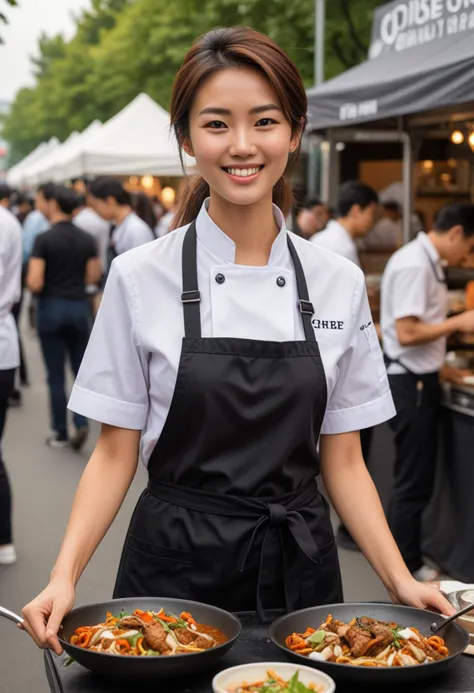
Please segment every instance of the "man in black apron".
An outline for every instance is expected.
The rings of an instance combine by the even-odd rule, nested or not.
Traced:
[[[296,273],[300,312],[305,334],[304,341],[274,342],[235,338],[202,338],[201,333],[200,300],[196,262],[196,231],[194,222],[186,233],[183,249],[183,306],[185,333],[174,396],[165,426],[148,463],[149,482],[132,517],[115,588],[115,597],[158,595],[191,598],[235,611],[257,609],[263,619],[266,609],[296,609],[316,604],[334,603],[342,600],[341,574],[327,504],[319,492],[315,478],[318,473],[317,443],[326,408],[327,392],[325,373],[311,320],[313,311],[301,262],[290,239],[288,245]],[[216,281],[225,282],[225,275],[217,275]]]
[[[457,331],[474,332],[474,310],[446,320],[447,300],[447,286],[442,261],[452,265],[460,265],[474,248],[474,205],[452,204],[442,209],[437,218],[434,230],[428,234],[420,233],[416,239],[395,253],[388,264],[383,277],[381,303],[381,323],[386,365],[398,415],[389,422],[395,434],[396,454],[394,485],[389,516],[392,531],[409,569],[418,580],[432,581],[438,577],[437,572],[423,564],[421,552],[421,522],[423,513],[432,495],[436,460],[440,399],[439,373],[442,369],[445,377],[457,383],[464,375],[444,366],[447,336]]]

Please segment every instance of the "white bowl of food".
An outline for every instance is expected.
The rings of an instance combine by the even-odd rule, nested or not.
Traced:
[[[298,693],[334,693],[336,687],[333,679],[321,671],[305,666],[289,663],[262,662],[237,666],[222,671],[214,677],[212,684],[214,693],[253,693],[261,688],[266,688],[271,685],[273,693],[286,693],[291,688],[290,684],[297,677],[298,682],[307,689],[303,690],[299,687]]]

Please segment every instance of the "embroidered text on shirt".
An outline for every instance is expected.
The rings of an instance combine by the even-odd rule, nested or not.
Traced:
[[[312,320],[312,324],[315,329],[338,330],[343,330],[344,326],[344,321],[324,320],[316,319],[316,318]]]
[[[360,327],[360,331],[363,331],[367,329],[372,325],[372,321],[370,321],[370,322]]]

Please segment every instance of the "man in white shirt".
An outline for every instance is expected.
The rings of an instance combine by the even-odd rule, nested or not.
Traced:
[[[130,193],[125,189],[120,181],[112,177],[103,176],[96,179],[90,184],[88,192],[88,204],[103,219],[114,225],[111,230],[108,254],[107,271],[114,257],[131,249],[152,241],[155,237],[151,228],[132,210]]]
[[[310,242],[330,250],[345,257],[360,267],[360,261],[356,239],[366,236],[375,225],[378,206],[378,197],[376,192],[368,186],[358,181],[350,181],[343,184],[340,189],[337,205],[337,219],[329,221],[325,230],[311,237]]]
[[[97,245],[98,254],[103,274],[107,264],[107,260],[109,243],[110,225],[90,207],[86,205],[86,200],[83,195],[78,198],[79,205],[73,214],[73,221],[74,225],[89,233],[94,239]],[[98,284],[86,285],[86,291],[91,303],[92,314],[95,319],[100,303],[101,291],[101,283]]]
[[[423,513],[432,496],[437,449],[437,432],[440,396],[439,374],[454,382],[462,381],[463,372],[444,366],[447,336],[456,332],[474,332],[474,310],[447,319],[447,287],[442,263],[453,266],[460,265],[474,249],[474,204],[449,204],[440,211],[434,229],[427,234],[420,232],[416,239],[399,250],[392,256],[383,275],[381,299],[381,325],[388,375],[398,414],[390,423],[394,432],[397,449],[393,493],[389,516],[392,531],[408,567],[417,579],[431,581],[437,578],[437,572],[423,564],[421,552],[421,522]]]
[[[19,300],[21,293],[22,249],[22,231],[20,223],[9,210],[10,190],[0,182],[0,446],[5,424],[9,398],[14,390],[15,371],[20,364],[19,343],[17,328],[11,310],[14,304]],[[11,490],[0,447],[0,564],[15,563],[16,555],[13,544],[11,520]]]

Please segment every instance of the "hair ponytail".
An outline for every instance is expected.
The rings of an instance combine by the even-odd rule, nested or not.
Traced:
[[[170,109],[172,126],[181,152],[184,143],[189,140],[189,114],[196,94],[203,81],[222,69],[244,66],[258,70],[268,80],[278,97],[284,115],[291,128],[293,135],[302,133],[306,124],[307,100],[305,89],[300,75],[295,65],[282,49],[270,37],[247,27],[238,26],[213,29],[198,39],[189,50],[177,75],[173,86]],[[210,194],[209,185],[200,177],[188,178],[188,184],[179,199],[179,205],[173,224],[174,228],[191,222],[198,214],[203,202]],[[289,178],[298,158],[299,147],[290,155],[285,173],[274,186],[273,200],[286,217],[291,210],[293,199]]]
[[[187,179],[187,184],[183,186],[179,196],[178,205],[171,227],[172,230],[191,223],[198,215],[203,203],[210,194],[210,186],[201,176],[197,175]]]

